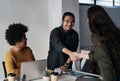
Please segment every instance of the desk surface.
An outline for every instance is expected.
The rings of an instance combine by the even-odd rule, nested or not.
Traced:
[[[65,74],[61,76],[60,76],[58,81],[101,81],[102,77],[101,76],[89,73],[79,71],[79,72],[84,74],[87,75],[91,75],[99,77],[101,79],[95,78],[93,78],[86,76],[82,78],[76,78],[76,77],[71,75]],[[32,80],[35,81],[46,81],[42,79],[38,79],[40,80]]]
[[[76,77],[69,75],[63,75],[61,76],[60,76],[58,81],[75,81],[76,79]],[[44,79],[40,79],[38,80],[32,80],[35,81],[46,81]]]
[[[91,75],[100,77],[100,79],[93,78],[87,77],[81,78],[77,78],[74,76],[66,74],[64,74],[60,76],[58,81],[100,81],[102,80],[99,80],[103,78],[101,76],[89,73],[79,71],[79,72],[84,74],[87,75]],[[32,80],[35,81],[46,81],[43,79],[39,79],[37,80]],[[0,79],[0,81],[3,81],[3,79]]]

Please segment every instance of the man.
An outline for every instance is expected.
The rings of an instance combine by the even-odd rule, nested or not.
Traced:
[[[72,69],[72,64],[71,60],[79,60],[79,57],[76,51],[78,46],[78,35],[76,31],[72,29],[74,25],[75,21],[75,17],[73,13],[69,12],[65,12],[63,15],[62,20],[62,25],[59,27],[57,27],[51,31],[50,38],[50,43],[48,55],[47,64],[47,68],[49,69],[53,69],[61,67],[59,68],[63,71],[69,68],[70,69]]]

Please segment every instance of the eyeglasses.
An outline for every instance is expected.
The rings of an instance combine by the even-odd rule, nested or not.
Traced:
[[[74,21],[66,20],[63,21],[68,24],[71,23],[69,24],[74,24]]]

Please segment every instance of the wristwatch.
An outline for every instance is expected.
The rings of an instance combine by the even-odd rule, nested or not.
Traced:
[[[69,67],[69,63],[65,63],[65,66]]]

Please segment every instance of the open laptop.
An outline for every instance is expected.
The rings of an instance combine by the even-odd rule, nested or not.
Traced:
[[[43,77],[43,73],[46,69],[47,63],[46,59],[42,60],[40,60],[25,62],[21,63],[21,72],[20,79],[26,79],[27,81],[32,80],[39,79]]]

